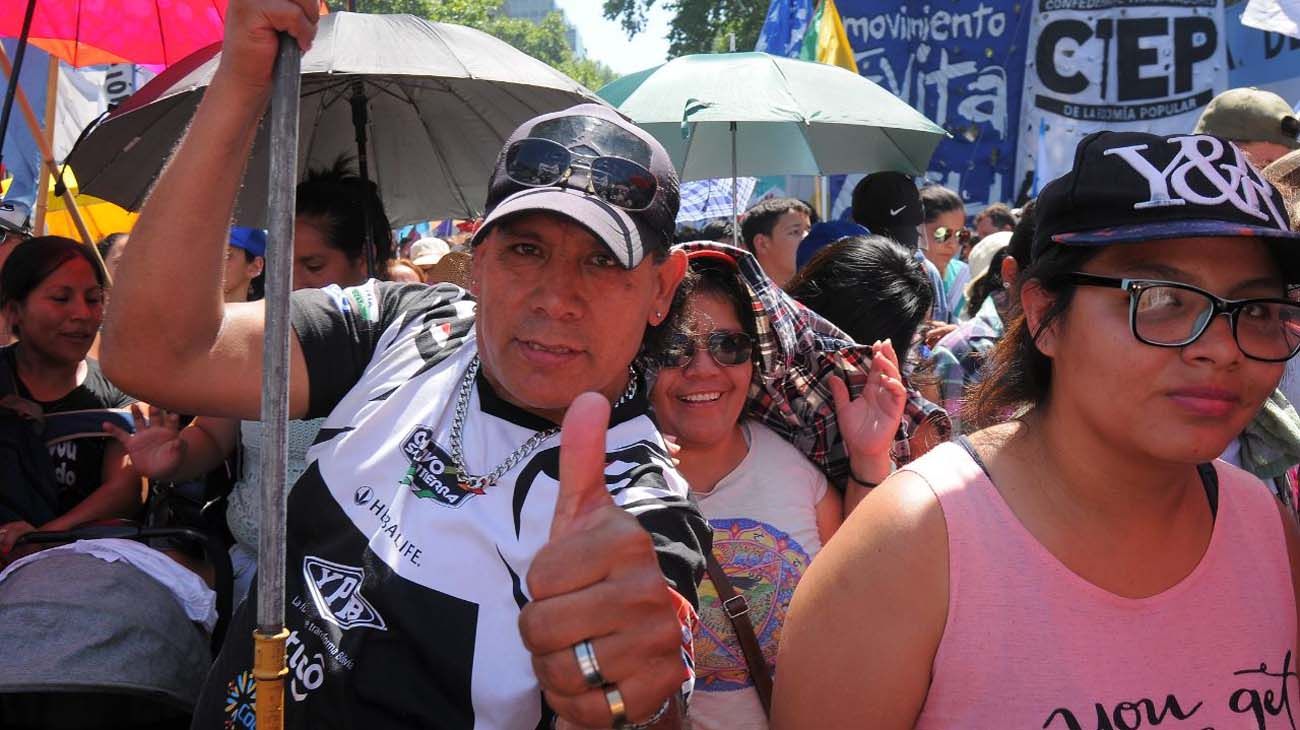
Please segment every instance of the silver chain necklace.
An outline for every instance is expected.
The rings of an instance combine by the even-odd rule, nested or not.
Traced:
[[[459,387],[455,412],[450,432],[451,458],[459,485],[462,489],[480,494],[487,488],[493,485],[522,459],[537,449],[543,441],[559,433],[561,429],[556,427],[536,432],[501,463],[489,473],[484,475],[471,475],[465,464],[462,447],[462,436],[472,390],[481,365],[479,357],[475,356],[466,370]],[[636,396],[638,388],[635,370],[629,365],[629,380],[627,388],[614,405],[615,410]]]

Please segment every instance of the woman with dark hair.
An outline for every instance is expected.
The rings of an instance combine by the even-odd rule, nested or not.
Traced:
[[[896,353],[909,352],[916,332],[932,305],[933,293],[921,263],[901,245],[883,236],[868,235],[844,238],[819,251],[787,285],[787,290],[794,298],[832,322],[859,343],[869,343],[889,339]]]
[[[391,228],[375,183],[366,181],[351,171],[349,158],[339,158],[331,168],[312,170],[297,187],[294,250],[294,288],[319,288],[333,284],[343,287],[361,284],[369,278],[387,279],[386,262],[394,255]],[[374,243],[378,271],[367,272],[366,244],[367,236],[367,208],[370,235]]]
[[[0,304],[18,339],[14,344],[0,348],[0,396],[15,397],[38,407],[41,415],[72,411],[123,408],[134,401],[106,380],[95,360],[86,357],[103,317],[105,274],[93,254],[78,242],[55,236],[36,237],[18,245],[0,270]],[[0,563],[4,562],[19,537],[34,530],[63,530],[102,519],[136,517],[142,505],[142,480],[128,462],[124,449],[110,439],[91,436],[62,441],[48,450],[56,493],[55,517],[38,525],[23,519],[0,524]],[[4,465],[0,490],[12,476],[13,465]]]
[[[755,308],[734,256],[742,253],[729,247],[691,250],[689,274],[677,291],[668,319],[653,331],[645,351],[657,368],[650,399],[662,432],[676,438],[681,472],[689,483],[692,498],[713,528],[713,559],[700,589],[700,621],[695,634],[696,691],[690,706],[692,726],[701,730],[765,730],[772,673],[785,614],[799,578],[842,521],[842,496],[806,456],[763,423],[744,414],[752,383],[759,377]],[[853,478],[880,480],[890,472],[889,454],[898,426],[904,392],[889,345],[874,346],[867,392],[885,391],[879,397],[893,408],[877,408],[877,401],[862,397],[852,400],[838,379],[836,413],[851,456]],[[748,615],[735,618],[735,594],[748,603]],[[737,638],[737,631],[751,631],[755,642]]]
[[[1081,141],[1071,172],[1047,185],[1039,198],[1029,265],[1018,280],[1023,315],[1010,325],[974,395],[976,421],[997,424],[941,447],[897,473],[872,494],[805,576],[787,621],[774,723],[777,728],[853,728],[902,728],[1003,727],[1058,729],[1173,724],[1198,727],[1290,728],[1285,694],[1294,686],[1300,556],[1298,526],[1254,477],[1215,458],[1253,417],[1300,346],[1300,304],[1286,297],[1287,285],[1300,279],[1300,234],[1291,231],[1278,194],[1230,143],[1211,137],[1101,132]]]
[[[949,188],[936,184],[929,184],[920,189],[919,194],[924,214],[923,232],[921,247],[926,257],[938,269],[943,279],[945,301],[951,314],[950,322],[955,323],[965,304],[965,286],[969,279],[969,266],[957,256],[961,249],[972,237],[971,231],[965,227],[965,206],[959,194]]]
[[[838,327],[860,344],[889,341],[895,353],[909,353],[918,330],[933,305],[933,288],[922,264],[910,251],[891,239],[875,235],[845,237],[819,251],[786,287],[791,296]],[[939,407],[909,387],[909,408],[907,412],[912,458],[946,440],[951,430],[948,419]],[[847,506],[850,512],[861,496],[851,490]]]

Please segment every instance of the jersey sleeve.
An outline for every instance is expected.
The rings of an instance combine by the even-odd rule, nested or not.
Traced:
[[[451,326],[467,328],[473,323],[473,301],[465,291],[452,285],[431,286],[371,280],[359,286],[343,288],[334,285],[321,289],[300,290],[292,294],[290,309],[291,323],[306,360],[309,386],[309,406],[306,418],[325,417],[359,380],[379,348],[389,343],[409,326]]]

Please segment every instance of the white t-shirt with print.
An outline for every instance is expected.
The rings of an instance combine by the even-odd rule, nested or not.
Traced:
[[[774,666],[782,627],[797,583],[822,546],[816,522],[816,506],[829,492],[825,476],[795,448],[756,420],[743,423],[749,436],[749,452],[739,465],[707,494],[691,494],[713,529],[713,551],[736,592],[743,593],[750,607],[749,617],[770,669]],[[766,730],[767,722],[733,627],[721,608],[717,590],[707,575],[699,586],[700,622],[695,634],[696,684],[689,712],[694,730]]]

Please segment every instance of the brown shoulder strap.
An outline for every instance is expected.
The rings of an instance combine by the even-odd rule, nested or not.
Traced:
[[[772,689],[772,679],[748,614],[750,610],[746,598],[735,590],[713,553],[710,551],[705,554],[708,574],[718,593],[722,608],[733,626],[765,714],[770,716]]]

